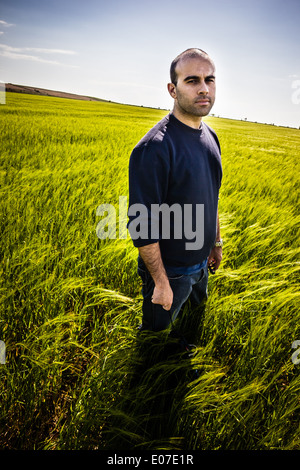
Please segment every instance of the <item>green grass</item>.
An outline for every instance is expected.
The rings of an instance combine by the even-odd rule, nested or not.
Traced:
[[[0,447],[11,449],[238,449],[300,449],[299,412],[300,365],[292,362],[292,342],[299,339],[299,156],[300,130],[215,118],[204,119],[217,131],[221,143],[224,175],[220,198],[221,233],[225,241],[222,268],[209,281],[209,299],[204,312],[186,310],[180,324],[188,336],[191,329],[198,353],[190,360],[175,354],[167,360],[163,351],[170,346],[166,333],[136,337],[136,329],[141,319],[141,286],[136,271],[137,253],[130,240],[100,240],[96,235],[96,208],[103,203],[118,205],[119,196],[128,196],[127,168],[133,145],[167,112],[110,103],[87,102],[7,93],[7,105],[1,106],[1,173],[1,291],[0,338],[6,344],[6,363],[0,366]],[[199,380],[189,381],[191,372],[197,368],[200,372]]]

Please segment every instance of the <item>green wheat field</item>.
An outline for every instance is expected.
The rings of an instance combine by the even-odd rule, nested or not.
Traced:
[[[141,285],[136,268],[137,252],[129,238],[98,239],[96,229],[101,217],[97,216],[97,207],[107,202],[118,208],[119,196],[128,196],[128,163],[132,148],[149,129],[169,111],[101,102],[92,102],[7,93],[6,104],[0,106],[1,154],[1,281],[0,340],[6,344],[6,359],[0,366],[0,448],[28,450],[109,450],[113,449],[218,450],[300,450],[299,408],[300,402],[300,351],[295,348],[295,342],[300,340],[299,313],[299,164],[300,130],[207,116],[204,120],[217,132],[221,144],[224,176],[220,196],[220,220],[224,244],[222,265],[216,274],[209,277],[209,299],[204,309],[194,311],[187,305],[177,326],[197,347],[195,356],[189,357],[177,350],[177,342],[166,332],[137,335],[137,328],[141,321]]]

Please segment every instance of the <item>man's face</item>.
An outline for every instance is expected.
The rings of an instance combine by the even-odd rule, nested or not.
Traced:
[[[182,59],[177,65],[176,69],[177,75],[177,85],[169,85],[169,91],[175,102],[175,108],[182,114],[198,117],[206,116],[210,112],[215,100],[215,72],[214,65],[208,60],[200,57],[196,58]]]

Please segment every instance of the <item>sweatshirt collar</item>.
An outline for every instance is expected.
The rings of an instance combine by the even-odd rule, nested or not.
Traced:
[[[201,123],[201,124],[199,129],[196,129],[183,123],[183,122],[177,119],[172,112],[169,115],[169,120],[178,127],[187,132],[189,132],[195,135],[201,135],[203,130],[204,124],[202,120]]]

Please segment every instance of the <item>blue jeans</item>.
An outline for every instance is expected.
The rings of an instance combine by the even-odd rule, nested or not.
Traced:
[[[187,275],[183,274],[177,275],[168,268],[166,270],[173,294],[173,302],[170,310],[168,311],[158,304],[153,304],[151,300],[154,288],[154,282],[142,259],[138,257],[138,273],[142,280],[143,285],[142,287],[143,303],[142,312],[143,310],[142,329],[154,331],[160,331],[166,329],[177,317],[185,302],[189,299],[193,307],[200,305],[207,299],[207,295],[208,273],[207,266],[192,274]]]

